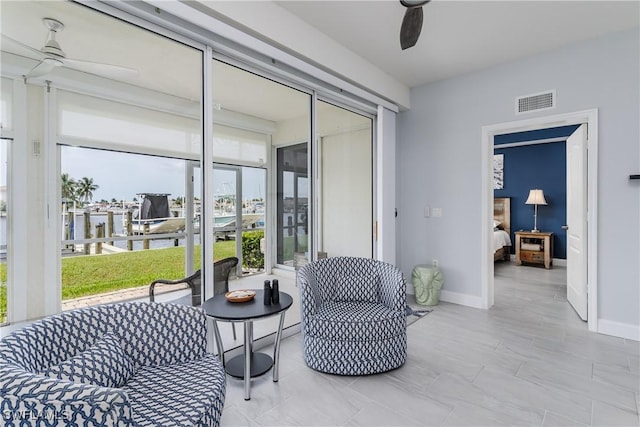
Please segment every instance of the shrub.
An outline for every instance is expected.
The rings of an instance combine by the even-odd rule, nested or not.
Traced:
[[[264,230],[257,230],[255,231],[250,231],[242,233],[242,245],[243,267],[250,268],[257,268],[261,269],[264,268],[264,255],[260,249],[260,242],[264,235]]]

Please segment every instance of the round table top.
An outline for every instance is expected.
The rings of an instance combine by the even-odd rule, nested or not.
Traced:
[[[231,302],[226,299],[224,294],[218,295],[205,301],[202,307],[207,315],[216,319],[232,321],[239,321],[255,319],[272,316],[288,309],[292,304],[293,300],[291,296],[285,292],[279,291],[279,304],[264,305],[264,290],[255,288],[256,294],[252,300],[244,302]]]

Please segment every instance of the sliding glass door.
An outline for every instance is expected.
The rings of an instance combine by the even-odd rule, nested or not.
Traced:
[[[309,259],[309,212],[310,206],[308,168],[308,144],[304,143],[277,148],[277,187],[276,191],[277,197],[276,203],[277,207],[277,264],[289,266],[294,266]]]
[[[238,273],[259,273],[264,271],[264,254],[261,250],[264,246],[264,240],[266,235],[265,222],[266,205],[263,192],[266,187],[266,169],[215,164],[213,173],[214,183],[214,205],[213,210],[214,222],[214,256],[215,260],[231,257],[239,257]]]
[[[248,246],[255,248],[255,243],[260,239],[260,251],[252,250],[251,262],[243,252],[245,270],[269,269],[274,265],[293,267],[294,256],[307,257],[309,238],[309,213],[308,144],[311,126],[311,94],[222,61],[215,60],[213,66],[214,130],[213,153],[215,161],[229,170],[234,167],[241,172],[242,181],[230,175],[226,177],[214,171],[214,197],[217,201],[225,192],[225,185],[233,192],[237,216],[242,202],[242,220],[216,234],[219,241],[226,234],[240,235],[240,230],[234,228],[244,222],[242,232]],[[240,183],[242,187],[242,195],[237,194]],[[232,181],[237,182],[236,187],[232,187]]]

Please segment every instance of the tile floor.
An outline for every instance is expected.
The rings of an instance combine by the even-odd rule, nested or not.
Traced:
[[[590,332],[566,302],[565,268],[516,267],[508,263],[496,263],[495,306],[487,311],[441,302],[432,312],[408,327],[409,350],[407,363],[401,368],[384,374],[361,377],[342,377],[318,373],[306,367],[302,359],[300,333],[282,340],[280,364],[280,381],[274,384],[269,373],[252,381],[252,399],[244,401],[242,381],[229,377],[221,426],[638,426],[640,350],[640,343]]]

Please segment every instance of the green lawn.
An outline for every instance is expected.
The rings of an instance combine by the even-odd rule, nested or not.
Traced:
[[[170,279],[177,279],[185,276],[184,263],[184,247],[171,247],[169,248],[137,251],[95,256],[79,256],[62,258],[62,300],[76,298],[147,285],[154,280],[159,278]],[[6,264],[0,262],[0,324],[5,321],[7,305]],[[214,247],[215,261],[235,255],[235,240],[216,242]],[[289,260],[293,259],[293,237],[286,237],[284,243],[285,259]],[[195,269],[200,269],[200,247],[196,245],[194,257],[196,264]],[[307,236],[300,236],[300,244],[299,251],[303,252],[307,250]]]
[[[62,259],[62,299],[64,300],[146,285],[158,278],[171,279],[185,278],[184,261],[185,247],[173,247],[169,248],[119,253],[100,256],[81,256]],[[235,241],[225,241],[216,243],[214,247],[215,260],[235,255]],[[196,265],[195,269],[200,269],[200,247],[196,245],[194,257]]]
[[[62,258],[62,299],[64,300],[146,285],[158,278],[175,279],[185,277],[184,262],[185,247],[173,247],[161,249],[127,252],[96,256],[81,256]],[[4,323],[7,309],[6,280],[6,263],[0,263],[0,318],[0,324]],[[219,241],[214,245],[214,260],[235,256],[235,241]],[[195,251],[196,269],[200,268],[200,247],[196,246]]]

